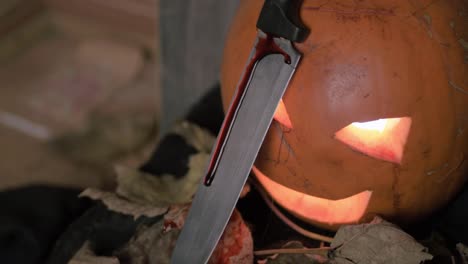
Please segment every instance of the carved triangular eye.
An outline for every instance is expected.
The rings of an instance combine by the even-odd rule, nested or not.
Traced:
[[[395,163],[400,164],[403,157],[404,146],[405,146],[411,125],[411,117],[400,117],[398,118],[392,118],[382,119],[366,122],[356,122],[352,123],[335,133],[335,138],[355,150],[363,153],[374,158]]]
[[[282,99],[281,99],[278,105],[274,115],[274,119],[281,124],[287,128],[292,128],[292,125],[289,115]]]

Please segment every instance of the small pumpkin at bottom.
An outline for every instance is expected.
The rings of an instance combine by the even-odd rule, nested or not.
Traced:
[[[369,221],[376,214],[400,224],[410,223],[426,216],[447,203],[465,183],[468,169],[468,65],[464,62],[465,50],[459,39],[468,39],[466,19],[466,3],[462,1],[443,1],[428,5],[421,1],[342,1],[304,2],[300,13],[305,25],[313,31],[304,43],[294,45],[304,56],[283,98],[255,163],[255,174],[268,193],[282,206],[301,219],[335,230],[339,225]],[[221,78],[223,102],[226,109],[234,92],[256,36],[255,22],[264,1],[258,0],[242,0],[226,42]]]

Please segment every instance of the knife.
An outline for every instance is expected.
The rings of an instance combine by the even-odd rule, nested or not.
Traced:
[[[206,176],[198,188],[181,233],[178,239],[172,255],[171,263],[175,264],[192,263],[206,263],[214,250],[227,224],[232,213],[271,123],[276,109],[295,71],[301,56],[295,49],[292,42],[303,42],[310,31],[300,23],[299,11],[303,0],[265,0],[257,22],[257,39],[229,107],[211,154]]]

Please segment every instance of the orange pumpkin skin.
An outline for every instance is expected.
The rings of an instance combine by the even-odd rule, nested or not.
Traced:
[[[305,0],[300,14],[305,25],[312,30],[306,42],[294,45],[304,55],[283,99],[285,108],[272,124],[255,163],[256,173],[265,175],[276,183],[293,190],[302,195],[318,197],[321,202],[301,211],[301,203],[279,204],[306,221],[333,229],[342,224],[368,221],[373,215],[378,214],[390,220],[403,224],[418,220],[444,205],[455,195],[466,181],[468,166],[468,33],[466,1],[375,0],[309,1]],[[400,162],[391,162],[363,154],[336,139],[335,133],[352,123],[398,117],[410,117],[411,124]],[[223,102],[226,110],[256,38],[255,24],[264,0],[242,0],[226,42],[221,78]],[[371,194],[368,201],[357,200],[364,206],[361,214],[347,218],[357,205],[335,206],[334,202],[358,194]],[[286,195],[283,190],[266,189],[276,199]],[[288,129],[282,121],[286,113],[292,127]]]

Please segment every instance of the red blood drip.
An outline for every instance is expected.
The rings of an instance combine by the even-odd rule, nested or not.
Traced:
[[[178,227],[178,225],[174,222],[165,220],[163,224],[163,232],[168,232],[170,230],[179,228]]]
[[[239,105],[243,97],[247,90],[247,85],[250,79],[256,64],[264,57],[271,54],[282,54],[286,64],[290,64],[291,60],[290,56],[274,42],[274,38],[268,34],[265,38],[259,37],[255,49],[256,51],[248,63],[238,85],[232,102],[227,112],[219,133],[215,148],[208,167],[204,182],[206,186],[211,185],[217,168],[218,162],[221,156],[231,127],[234,120]]]

